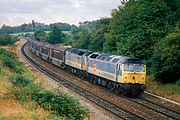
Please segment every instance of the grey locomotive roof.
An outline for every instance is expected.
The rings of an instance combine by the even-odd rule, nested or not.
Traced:
[[[109,54],[104,53],[94,52],[87,50],[75,48],[70,48],[73,50],[71,51],[76,51],[76,55],[77,54],[81,51],[84,51],[84,54],[83,55],[91,56],[92,54],[96,54],[100,55],[95,58],[98,60],[103,61],[107,61],[117,63],[136,63],[140,64],[144,63],[137,58],[133,57],[122,56]]]
[[[91,53],[93,52],[88,50],[75,48],[71,48],[67,50],[68,52],[79,55],[80,56],[86,56],[90,54]]]
[[[57,46],[53,47],[53,50],[64,51],[67,49],[68,49],[68,48],[61,46]]]
[[[97,52],[93,52],[88,50],[75,48],[71,48],[67,50],[69,51],[69,52],[83,56],[91,56],[93,54],[97,54],[98,56],[97,55],[96,60],[105,61],[107,61],[115,63],[135,63],[142,64],[143,62],[138,59],[134,57],[132,57],[122,56],[109,54]],[[83,52],[83,54],[80,53]]]
[[[42,44],[42,46],[49,47],[53,45],[50,44]]]

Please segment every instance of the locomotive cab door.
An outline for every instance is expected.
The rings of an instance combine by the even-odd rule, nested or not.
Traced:
[[[116,66],[116,82],[120,82],[122,77],[122,64],[121,63],[117,63]]]

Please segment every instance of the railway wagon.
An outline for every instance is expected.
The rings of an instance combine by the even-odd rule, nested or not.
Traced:
[[[59,45],[61,46],[56,46],[52,47],[51,45],[50,50],[50,62],[53,64],[63,68],[65,67],[65,51],[71,47],[69,46],[65,46]]]
[[[41,54],[42,47],[42,43],[38,42],[34,42],[33,45],[34,43],[34,53],[38,56],[42,55]]]
[[[37,41],[32,41],[31,44],[31,49],[34,54],[35,52],[35,45]]]
[[[42,59],[47,60],[45,61],[49,61],[50,55],[50,47],[52,47],[54,46],[50,44],[46,44],[40,43],[42,44],[41,55]]]

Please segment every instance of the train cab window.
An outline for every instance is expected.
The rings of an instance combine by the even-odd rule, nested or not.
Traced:
[[[145,68],[144,65],[135,65],[135,68],[136,72],[145,72]]]
[[[92,54],[90,57],[90,58],[94,59],[99,55],[97,54]]]
[[[132,64],[124,64],[124,71],[134,71],[134,65]]]

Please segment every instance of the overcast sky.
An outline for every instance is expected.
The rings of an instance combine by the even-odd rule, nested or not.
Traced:
[[[64,22],[72,24],[78,24],[78,22],[81,22],[89,20],[90,21],[105,17],[107,17],[111,16],[111,10],[117,8],[120,4],[120,0],[0,0],[0,27],[4,24],[13,26],[31,22],[33,19],[36,22],[46,23],[46,24],[58,22]]]

